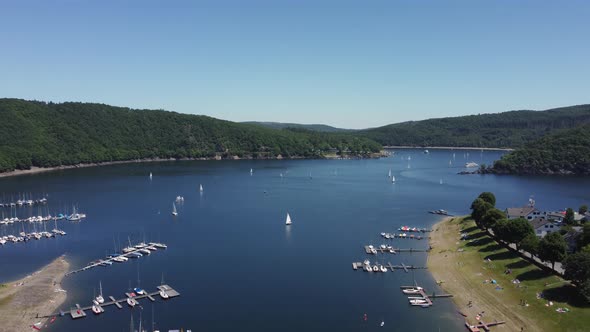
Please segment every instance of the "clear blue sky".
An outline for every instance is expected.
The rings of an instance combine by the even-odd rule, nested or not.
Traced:
[[[0,3],[0,96],[53,101],[86,101],[138,108],[159,108],[185,113],[203,114],[234,121],[255,120],[308,123],[324,123],[347,128],[360,128],[435,117],[497,112],[515,109],[542,109],[590,102],[590,1],[439,1],[344,1],[299,0],[285,1],[182,1],[160,0],[47,1],[5,0]]]

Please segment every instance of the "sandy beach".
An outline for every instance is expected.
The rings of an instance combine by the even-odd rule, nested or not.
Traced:
[[[69,264],[63,256],[58,258],[40,270],[33,273],[19,280],[0,284],[0,332],[27,331],[34,331],[33,324],[40,328],[44,327],[50,323],[50,319],[36,318],[39,316],[45,316],[58,311],[60,307],[66,299],[66,292],[61,289],[61,281],[65,274],[69,268]]]
[[[525,331],[543,331],[536,321],[529,319],[518,314],[518,300],[514,301],[492,287],[482,284],[482,279],[487,274],[482,260],[469,253],[458,251],[460,243],[460,224],[450,217],[444,219],[433,227],[430,243],[434,249],[428,254],[427,267],[435,279],[447,293],[454,294],[453,301],[458,309],[457,315],[464,314],[467,321],[471,324],[477,323],[477,317],[481,312],[485,314],[479,318],[487,323],[495,321],[506,321],[506,324],[491,328],[495,331],[521,331],[521,327],[525,327]]]

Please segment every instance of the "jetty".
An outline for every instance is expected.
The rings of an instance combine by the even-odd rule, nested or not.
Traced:
[[[497,321],[489,323],[486,323],[482,321],[479,321],[478,324],[474,325],[469,324],[466,320],[465,325],[470,332],[479,332],[482,330],[487,332],[490,331],[490,327],[499,325],[504,324],[505,324],[505,321]]]
[[[34,199],[36,200],[30,199],[20,199],[14,202],[8,202],[0,203],[0,208],[16,207],[29,206],[39,205],[46,204],[47,202],[47,198],[42,198],[40,199]]]
[[[429,307],[433,305],[432,299],[437,298],[448,298],[454,296],[450,294],[437,294],[433,293],[431,296],[427,294],[422,287],[414,286],[399,286],[403,290],[401,291],[410,289],[414,290],[413,296],[408,296],[409,301],[411,306]],[[410,294],[405,294],[408,295]]]
[[[421,233],[432,232],[432,229],[422,228],[413,227],[407,226],[402,226],[398,228],[398,231],[405,232],[417,232]]]
[[[388,233],[382,232],[381,235],[383,238],[390,239],[394,239],[398,238],[403,239],[409,239],[420,240],[425,239],[425,237],[420,235],[409,234],[405,233]]]
[[[134,246],[132,250],[129,250],[124,253],[115,255],[111,255],[104,259],[100,259],[89,263],[89,264],[82,268],[75,270],[70,271],[65,274],[65,276],[85,271],[99,266],[106,267],[111,265],[115,262],[122,263],[132,258],[137,258],[141,257],[146,254],[157,251],[157,248],[166,249],[167,245],[160,243],[154,243],[152,242],[148,244],[139,244]]]
[[[153,302],[157,301],[153,296],[162,296],[159,294],[164,293],[169,298],[180,296],[180,293],[168,285],[161,285],[157,287],[157,291],[140,295],[133,293],[125,293],[126,297],[118,300],[111,296],[109,296],[110,301],[103,303],[99,305],[95,305],[102,314],[105,310],[103,308],[114,305],[119,309],[124,309],[122,304],[127,305],[127,299],[131,298],[137,301],[138,300],[146,298]],[[88,310],[92,311],[93,305],[82,307],[78,304],[75,304],[75,307],[71,308],[68,313],[72,319],[85,318]],[[44,317],[65,316],[67,312],[59,311],[61,312],[49,315]]]
[[[378,267],[383,266],[387,269],[393,272],[396,270],[403,270],[407,273],[411,270],[422,269],[426,269],[426,267],[421,267],[410,265],[406,265],[402,262],[401,265],[394,265],[389,262],[386,264],[377,264]],[[367,265],[362,262],[353,262],[352,264],[353,270],[363,270],[367,271]],[[381,272],[380,268],[379,271],[375,271],[377,272]]]
[[[419,249],[409,248],[405,249],[401,248],[394,248],[390,246],[386,246],[384,245],[376,247],[371,245],[366,245],[364,247],[366,254],[370,254],[385,253],[395,254],[405,252],[413,253],[414,252],[427,252],[431,249]]]

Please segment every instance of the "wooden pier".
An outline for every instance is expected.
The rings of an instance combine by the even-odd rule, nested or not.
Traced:
[[[489,323],[486,323],[482,321],[478,322],[478,324],[474,325],[469,324],[466,320],[465,325],[470,332],[479,332],[482,330],[486,331],[486,332],[490,331],[490,327],[499,325],[504,324],[505,324],[505,321],[497,321]]]
[[[118,309],[122,309],[121,302],[126,304],[127,298],[132,298],[137,301],[144,298],[147,298],[152,301],[156,299],[152,296],[156,296],[163,292],[167,294],[169,298],[177,297],[181,294],[168,285],[161,285],[157,287],[157,291],[151,293],[147,293],[143,295],[135,295],[130,293],[126,293],[126,297],[118,300],[111,296],[108,297],[111,301],[103,303],[97,306],[102,314],[104,311],[104,307],[115,305]],[[91,310],[93,305],[82,307],[77,303],[74,308],[71,309],[69,313],[72,319],[82,318],[86,317],[86,311]],[[62,316],[66,313],[61,312],[46,316],[49,317],[58,316]]]
[[[135,250],[127,252],[115,257],[107,258],[98,260],[93,262],[82,268],[75,270],[70,271],[65,274],[65,276],[69,276],[69,275],[85,271],[92,268],[100,266],[106,267],[115,263],[125,263],[123,262],[118,262],[114,259],[117,257],[121,257],[122,256],[131,259],[140,258],[134,254],[139,253],[143,256],[148,255],[148,254],[143,253],[139,250],[147,249],[145,248],[153,245],[151,243],[145,247],[141,248],[136,248]],[[155,252],[159,250],[164,250],[164,248],[157,248],[159,249],[152,252]]]
[[[394,265],[390,263],[386,264],[377,264],[378,266],[382,265],[388,269],[389,271],[393,272],[396,270],[403,270],[407,273],[411,270],[422,269],[426,269],[426,267],[419,267],[411,265],[406,265],[402,262],[401,265]],[[365,267],[364,263],[360,262],[353,262],[352,264],[353,270],[366,270]]]
[[[372,246],[366,245],[364,247],[366,254],[376,254],[372,251],[374,250],[379,253],[384,253],[395,254],[405,252],[413,253],[414,252],[427,252],[430,250],[428,249],[418,249],[410,248],[406,249],[396,248],[391,248],[391,249]]]

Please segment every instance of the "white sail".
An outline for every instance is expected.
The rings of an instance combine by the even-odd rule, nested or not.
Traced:
[[[176,215],[175,216],[178,214],[176,208],[175,204],[173,202],[173,206],[172,215]]]
[[[442,186],[443,182],[442,177],[439,182]]]
[[[251,167],[250,172],[251,175],[253,173],[253,169]]]
[[[202,184],[200,184],[199,191],[202,192],[203,192],[203,188]]]
[[[391,182],[394,183],[395,183],[396,179],[395,181],[395,176],[392,176],[391,178]]]
[[[388,177],[391,177],[392,175],[391,169],[389,169]]]
[[[287,213],[286,221],[286,225],[291,225],[292,223],[289,213]]]
[[[151,180],[153,176],[151,172],[150,172],[149,176],[150,180]]]

